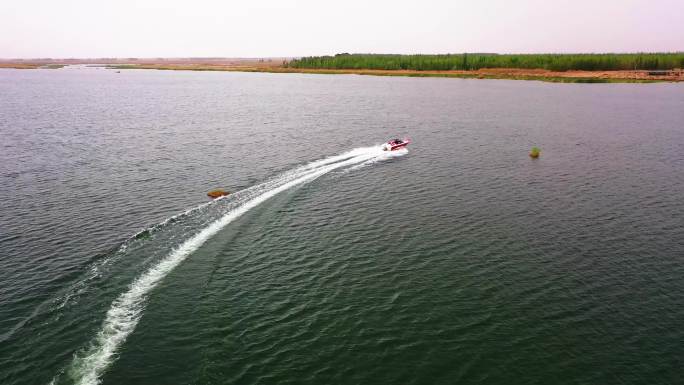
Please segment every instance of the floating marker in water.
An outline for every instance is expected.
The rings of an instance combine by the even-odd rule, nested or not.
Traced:
[[[538,158],[541,152],[539,148],[535,146],[535,147],[532,148],[529,154],[530,157],[534,158]]]
[[[208,196],[215,199],[216,198],[223,196],[226,196],[230,194],[230,192],[220,189],[215,189],[217,190],[213,190],[207,193]]]

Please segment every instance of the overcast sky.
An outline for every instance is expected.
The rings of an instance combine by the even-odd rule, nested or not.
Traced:
[[[385,53],[434,53],[489,52],[507,53],[684,51],[684,0],[412,0],[345,0],[341,1],[309,0],[116,0],[1,0],[0,5],[0,58],[67,57],[250,57],[318,55],[344,52]]]

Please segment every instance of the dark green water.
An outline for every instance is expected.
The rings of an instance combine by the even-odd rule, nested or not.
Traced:
[[[101,70],[68,68],[61,70],[0,70],[0,384],[8,384],[493,384],[680,384],[684,352],[684,86],[676,84],[550,84],[537,82],[310,75]],[[377,146],[388,138],[406,135],[414,139],[409,151],[386,155]],[[208,205],[206,192],[220,186],[238,192]],[[542,158],[533,161],[526,154],[534,144],[542,148]]]

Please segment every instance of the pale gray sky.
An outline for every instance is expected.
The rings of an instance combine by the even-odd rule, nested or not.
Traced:
[[[307,0],[246,0],[234,1],[204,0],[126,0],[110,1],[88,0],[2,0],[0,4],[0,58],[65,57],[248,57],[316,55],[346,52],[399,53],[495,52],[502,53],[684,51],[684,0],[490,0],[486,1],[468,0],[347,0],[343,1]]]

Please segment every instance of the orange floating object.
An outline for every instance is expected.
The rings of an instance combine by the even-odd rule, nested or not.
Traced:
[[[230,194],[230,192],[220,189],[215,189],[217,190],[213,190],[207,193],[207,197],[208,196],[214,199],[217,198],[224,196],[226,196]]]

